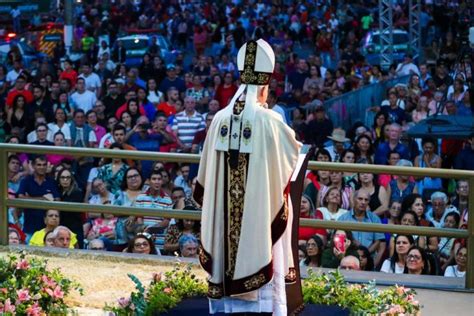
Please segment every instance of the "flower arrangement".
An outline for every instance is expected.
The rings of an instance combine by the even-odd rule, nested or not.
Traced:
[[[191,273],[191,265],[181,265],[178,263],[172,270],[165,273],[154,274],[149,286],[145,288],[140,280],[133,275],[128,274],[129,277],[135,284],[136,291],[131,293],[129,298],[120,298],[115,306],[106,305],[104,310],[110,311],[110,315],[121,316],[130,316],[155,315],[169,310],[176,306],[182,299],[197,296],[204,296],[207,292],[207,285],[202,281],[197,279],[195,275]]]
[[[348,285],[343,276],[338,270],[325,274],[317,274],[311,270],[308,270],[308,278],[303,281],[303,295],[305,303],[324,305],[336,305],[349,310],[354,315],[382,315],[386,316],[405,315],[419,315],[422,307],[415,299],[416,294],[415,290],[396,285],[383,290],[378,290],[373,281],[366,285],[356,284]]]
[[[77,290],[82,296],[82,290],[77,283],[64,277],[58,268],[51,271],[47,270],[47,261],[33,258],[27,258],[25,252],[21,252],[17,254],[11,254],[6,258],[0,258],[0,315],[25,315],[29,316],[44,315],[68,315],[69,309],[64,299],[69,294],[71,290]]]

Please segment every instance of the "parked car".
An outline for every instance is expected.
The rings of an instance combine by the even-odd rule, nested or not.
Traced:
[[[380,54],[381,50],[380,41],[380,31],[375,31],[373,32],[369,32],[363,40],[361,53],[365,56],[368,63],[372,65],[379,65],[381,61]],[[404,56],[408,53],[409,47],[409,35],[407,31],[397,29],[392,31],[393,37],[393,41],[392,54],[393,62],[401,62],[404,58]]]
[[[140,64],[151,43],[151,39],[155,36],[157,39],[157,43],[159,46],[161,51],[161,55],[165,62],[166,63],[172,62],[173,57],[173,53],[170,49],[170,45],[165,37],[161,35],[143,34],[135,34],[118,38],[117,41],[122,41],[123,45],[127,51],[126,58],[126,62],[125,62],[127,66],[136,66]]]
[[[12,46],[13,45],[17,45],[19,49],[23,59],[23,67],[28,68],[31,64],[32,60],[36,59],[40,61],[40,62],[46,59],[48,59],[48,55],[44,53],[37,51],[23,40],[18,40],[4,41],[0,42],[0,63],[6,64],[7,60],[7,56]]]

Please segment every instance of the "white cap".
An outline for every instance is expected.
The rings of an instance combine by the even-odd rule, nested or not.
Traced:
[[[256,41],[250,41],[244,44],[239,50],[237,57],[237,63],[238,69],[241,75],[241,81],[243,84],[254,85],[267,85],[269,82],[275,66],[275,56],[272,48],[264,39],[260,39]]]

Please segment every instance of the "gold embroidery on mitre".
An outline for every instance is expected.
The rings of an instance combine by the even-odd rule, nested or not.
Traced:
[[[254,276],[248,280],[244,282],[244,286],[246,290],[257,289],[261,287],[261,285],[265,283],[265,277],[263,273],[261,273],[259,274]]]
[[[226,270],[226,275],[229,277],[233,277],[235,269],[237,253],[241,230],[243,212],[245,191],[246,175],[246,167],[247,163],[246,154],[239,154],[238,159],[238,164],[236,169],[229,168],[228,179],[228,193],[227,191],[228,199],[228,233],[228,266]]]
[[[241,82],[245,84],[260,85],[266,85],[269,83],[272,73],[260,72],[255,71],[256,57],[257,47],[257,43],[253,41],[247,43],[244,61],[244,67],[243,71],[240,71],[241,77]]]

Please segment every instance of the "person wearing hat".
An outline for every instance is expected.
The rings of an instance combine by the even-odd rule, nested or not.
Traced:
[[[248,41],[240,49],[237,55],[237,65],[241,75],[241,84],[226,108],[216,113],[204,144],[193,198],[202,205],[202,225],[199,258],[202,266],[209,274],[210,313],[272,313],[276,315],[287,315],[285,276],[296,282],[294,271],[291,241],[292,204],[287,193],[291,176],[295,171],[301,144],[296,141],[294,131],[284,123],[279,114],[266,108],[269,82],[274,69],[275,57],[273,50],[265,40]]]
[[[333,144],[324,148],[328,151],[331,156],[331,160],[334,162],[339,161],[341,155],[345,148],[345,144],[350,141],[350,139],[346,137],[346,132],[344,129],[340,128],[335,128],[332,132],[332,133],[328,138],[332,140]]]

